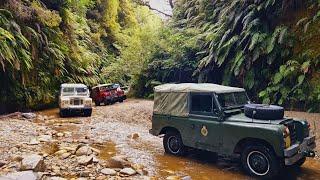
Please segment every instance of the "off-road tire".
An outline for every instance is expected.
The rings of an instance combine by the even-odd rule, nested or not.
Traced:
[[[109,100],[105,100],[104,103],[105,106],[110,105],[110,101]]]
[[[95,105],[98,106],[100,106],[100,102],[96,101],[95,100]]]
[[[85,117],[90,117],[92,114],[92,110],[84,110],[84,112],[83,113]]]
[[[67,115],[67,113],[62,110],[60,110],[59,114],[61,118],[65,118]]]
[[[121,99],[120,98],[119,103],[123,103],[124,101],[125,100]]]
[[[273,120],[282,119],[284,116],[284,108],[279,106],[272,105],[256,104],[248,104],[244,106],[244,112],[247,117],[252,118],[266,120]]]
[[[262,145],[256,144],[258,145],[247,145],[244,149],[241,154],[241,163],[243,168],[248,174],[259,178],[268,179],[274,177],[278,175],[282,168],[280,160],[277,157],[273,151],[269,148],[261,144]],[[259,161],[260,163],[260,167],[262,163],[263,164],[261,170],[259,170]],[[257,161],[254,160],[258,160],[258,164],[255,164]]]
[[[178,156],[182,156],[185,154],[186,150],[186,148],[183,143],[180,133],[175,131],[167,131],[163,139],[163,145],[166,153]]]

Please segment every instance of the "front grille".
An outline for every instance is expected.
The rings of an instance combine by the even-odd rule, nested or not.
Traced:
[[[287,124],[288,129],[289,127],[290,134],[291,144],[295,144],[297,141],[297,135],[296,128],[294,123],[289,123],[291,124]]]
[[[83,100],[79,99],[72,99],[71,102],[71,104],[77,106],[78,105],[82,105],[83,104]]]

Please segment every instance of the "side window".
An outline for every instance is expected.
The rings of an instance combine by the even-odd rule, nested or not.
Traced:
[[[191,112],[195,114],[205,114],[212,113],[213,108],[215,108],[215,104],[214,106],[212,99],[212,95],[211,94],[207,94],[203,95],[193,94],[195,95],[191,95]]]

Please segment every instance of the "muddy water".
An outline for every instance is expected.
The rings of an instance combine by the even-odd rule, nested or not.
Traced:
[[[117,154],[116,145],[115,143],[111,141],[108,141],[102,144],[94,144],[91,146],[101,151],[100,152],[100,153],[98,158],[102,160],[107,160],[116,155]]]
[[[40,112],[44,115],[54,116],[53,124],[45,124],[59,132],[70,131],[79,139],[89,136],[94,141],[91,146],[101,151],[99,159],[106,160],[115,155],[126,155],[134,163],[144,165],[150,176],[154,176],[157,179],[165,179],[170,176],[175,177],[180,177],[191,176],[191,178],[196,180],[217,179],[253,179],[243,173],[238,162],[219,158],[217,161],[208,160],[208,156],[202,157],[200,152],[192,152],[186,157],[177,157],[164,154],[162,143],[162,139],[154,136],[150,135],[148,131],[151,124],[148,119],[152,110],[152,102],[136,100],[110,106],[99,107],[95,108],[92,118],[75,117],[67,118],[59,118],[57,109]],[[285,169],[282,174],[277,178],[281,179],[320,179],[320,161],[316,160],[308,159],[306,163],[299,169]],[[134,140],[127,137],[133,133],[139,133],[140,137]],[[71,123],[78,121],[82,123]]]

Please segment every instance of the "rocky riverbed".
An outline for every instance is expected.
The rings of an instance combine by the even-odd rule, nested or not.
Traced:
[[[0,179],[101,179],[210,179],[214,177],[225,179],[251,179],[244,174],[236,161],[228,159],[220,159],[216,161],[208,161],[208,156],[198,152],[192,152],[186,157],[174,157],[164,154],[162,146],[162,139],[149,134],[148,131],[151,127],[152,101],[132,99],[126,102],[108,106],[95,107],[92,117],[79,117],[59,118],[58,109],[47,110],[31,114],[16,113],[9,116],[1,116],[0,121]],[[286,170],[280,177],[287,178],[317,179],[320,175],[320,165],[319,160],[308,160],[300,170]],[[319,133],[316,127],[319,123],[319,114],[312,114],[292,112],[287,112],[288,115],[308,119],[312,126],[314,133]]]

